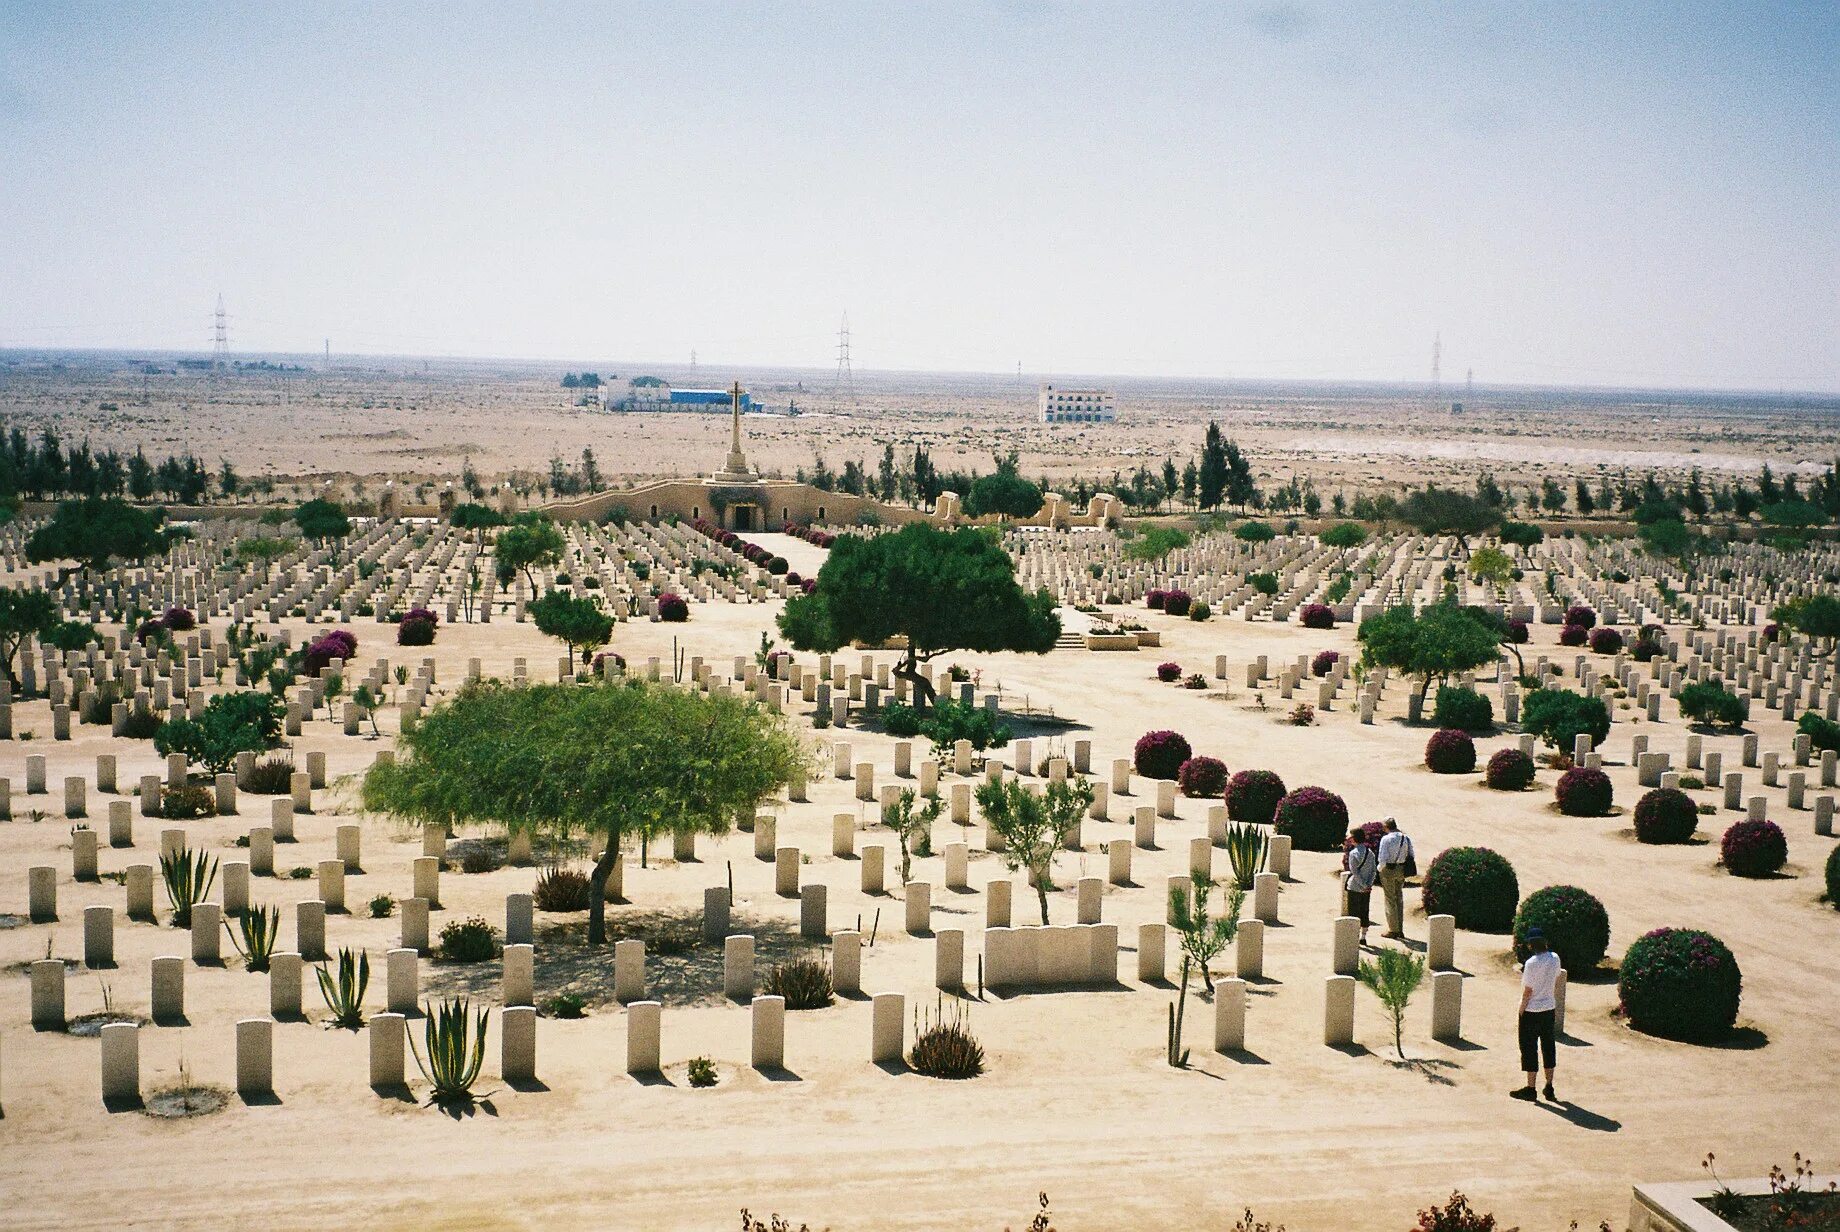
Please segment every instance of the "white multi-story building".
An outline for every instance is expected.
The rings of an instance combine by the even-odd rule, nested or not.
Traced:
[[[1043,384],[1039,388],[1039,408],[1041,423],[1110,423],[1116,421],[1116,403],[1113,391],[1100,389],[1076,389]]]

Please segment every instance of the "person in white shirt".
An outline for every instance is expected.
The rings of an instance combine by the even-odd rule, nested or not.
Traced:
[[[1403,924],[1403,891],[1407,874],[1407,863],[1413,853],[1411,841],[1398,827],[1395,819],[1390,817],[1384,820],[1385,833],[1380,839],[1377,855],[1380,868],[1379,878],[1384,897],[1387,930],[1383,935],[1390,939],[1404,939]]]
[[[1366,842],[1365,831],[1358,828],[1351,837],[1351,843],[1344,856],[1345,913],[1357,919],[1360,927],[1360,944],[1366,946],[1370,921],[1371,892],[1378,874],[1378,863],[1374,848]]]
[[[1554,1085],[1556,1062],[1556,987],[1561,968],[1559,957],[1551,951],[1541,929],[1536,926],[1528,929],[1525,939],[1532,951],[1522,968],[1522,992],[1518,1029],[1521,1063],[1525,1078],[1524,1086],[1511,1092],[1513,1098],[1530,1101],[1536,1100],[1535,1083],[1539,1061],[1544,1060],[1545,1077],[1544,1096],[1549,1101],[1557,1103]]]

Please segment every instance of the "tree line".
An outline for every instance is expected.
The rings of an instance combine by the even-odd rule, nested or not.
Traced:
[[[45,428],[35,443],[22,428],[14,427],[0,443],[0,500],[19,499],[33,500],[123,498],[146,501],[160,495],[172,502],[195,505],[217,498],[228,499],[245,490],[245,484],[225,459],[214,472],[189,452],[151,460],[140,446],[130,455],[113,449],[95,450],[88,440],[67,446],[51,428]]]

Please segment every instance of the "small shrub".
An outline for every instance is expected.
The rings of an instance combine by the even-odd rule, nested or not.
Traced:
[[[159,713],[151,709],[142,711],[130,707],[124,721],[123,736],[128,739],[151,740],[158,733],[164,722]]]
[[[1177,681],[1182,675],[1182,670],[1180,664],[1173,662],[1165,662],[1158,665],[1156,672],[1157,680],[1166,683]]]
[[[1434,1205],[1418,1213],[1418,1222],[1411,1232],[1496,1232],[1497,1224],[1493,1214],[1475,1212],[1470,1206],[1466,1197],[1459,1191],[1454,1191],[1444,1206]]]
[[[501,867],[501,861],[494,851],[482,843],[468,848],[461,857],[461,867],[463,872],[470,874],[482,874],[491,872]]]
[[[1576,735],[1585,734],[1591,737],[1591,746],[1596,747],[1607,737],[1611,721],[1607,706],[1601,698],[1589,697],[1563,689],[1539,688],[1527,693],[1522,706],[1522,729],[1539,737],[1545,744],[1567,755],[1572,753]]]
[[[833,988],[828,964],[818,958],[798,958],[776,965],[768,971],[764,984],[767,995],[784,997],[786,1010],[805,1010],[823,1008],[833,1004]]]
[[[1788,854],[1786,838],[1781,828],[1769,820],[1747,820],[1737,821],[1727,829],[1721,840],[1721,860],[1728,872],[1740,877],[1764,877],[1779,871],[1787,862]]]
[[[1798,721],[1796,732],[1810,736],[1813,747],[1819,751],[1840,750],[1840,724],[1828,720],[1812,712],[1804,712]]]
[[[1295,706],[1287,717],[1286,722],[1292,726],[1303,727],[1313,725],[1316,717],[1315,708],[1308,704],[1300,704]]]
[[[1146,594],[1146,607],[1151,610],[1163,611],[1168,591],[1158,588],[1149,590]]]
[[[1609,777],[1602,770],[1576,766],[1562,775],[1555,787],[1555,797],[1561,812],[1568,816],[1599,817],[1609,814],[1613,800],[1613,786]]]
[[[1528,928],[1540,927],[1549,946],[1559,957],[1563,968],[1574,975],[1594,971],[1605,955],[1609,944],[1610,926],[1607,912],[1600,901],[1583,889],[1562,885],[1542,888],[1527,897],[1516,911],[1513,924],[1514,950],[1517,958],[1524,962],[1533,951],[1526,939]]]
[[[1505,748],[1496,752],[1487,763],[1485,781],[1490,788],[1502,791],[1523,791],[1532,784],[1535,774],[1534,760],[1518,748]]]
[[[1328,676],[1334,669],[1341,657],[1338,651],[1331,650],[1324,650],[1317,653],[1311,661],[1311,669],[1312,675],[1319,678]]]
[[[1204,622],[1210,619],[1212,614],[1210,605],[1203,601],[1197,601],[1189,608],[1188,617],[1193,622]]]
[[[1187,740],[1177,732],[1165,730],[1147,732],[1136,744],[1134,750],[1134,768],[1139,775],[1154,779],[1177,779],[1182,764],[1192,756],[1192,749]]]
[[[1670,788],[1656,788],[1646,793],[1637,803],[1634,810],[1634,827],[1638,841],[1649,844],[1680,844],[1688,842],[1696,832],[1698,811],[1695,802],[1681,790]]]
[[[434,643],[438,622],[436,614],[428,608],[414,608],[405,614],[397,627],[397,643],[402,646],[426,646]]]
[[[1836,845],[1826,861],[1824,870],[1827,902],[1840,910],[1840,845]]]
[[[291,790],[292,775],[295,771],[294,763],[290,759],[279,757],[269,757],[257,761],[239,783],[241,789],[253,794],[272,795],[288,794]]]
[[[392,895],[386,892],[377,894],[369,900],[369,911],[372,918],[387,918],[392,915],[397,902]]]
[[[1423,885],[1423,902],[1427,914],[1451,914],[1459,928],[1486,933],[1505,933],[1511,930],[1519,897],[1517,879],[1509,860],[1490,849],[1477,847],[1453,847],[1439,854],[1426,870]]]
[[[1741,1003],[1742,973],[1731,951],[1713,935],[1694,929],[1661,928],[1644,935],[1631,945],[1623,959],[1618,977],[1619,1010],[1633,1028],[1657,1036],[1692,1041],[1720,1039],[1731,1031]]]
[[[1439,727],[1469,732],[1486,732],[1493,728],[1493,713],[1490,699],[1474,689],[1446,685],[1440,687],[1436,696],[1433,717]]]
[[[547,1017],[559,1019],[579,1019],[585,1017],[586,1002],[581,996],[571,993],[558,993],[543,1003],[543,1011]]]
[[[1592,652],[1604,655],[1613,655],[1624,649],[1624,638],[1620,632],[1612,628],[1605,627],[1592,630],[1589,635],[1589,645]]]
[[[1275,538],[1276,532],[1269,524],[1259,521],[1246,521],[1235,527],[1233,533],[1235,537],[1245,542],[1267,542]]]
[[[1320,787],[1306,786],[1286,794],[1277,804],[1273,822],[1276,833],[1291,836],[1294,849],[1306,851],[1339,851],[1349,827],[1347,807],[1341,797]]]
[[[196,628],[196,619],[192,611],[182,606],[167,608],[160,622],[166,630],[173,632],[186,632]]]
[[[538,909],[551,912],[573,912],[586,910],[590,904],[590,878],[578,870],[561,867],[552,867],[540,874],[533,890],[533,904]]]
[[[1522,645],[1527,644],[1530,639],[1530,628],[1527,621],[1518,619],[1510,619],[1507,624],[1507,639],[1511,644]]]
[[[1596,612],[1591,608],[1584,605],[1573,605],[1566,610],[1563,624],[1588,630],[1596,625]]]
[[[1682,688],[1679,698],[1680,711],[1684,717],[1698,723],[1735,729],[1741,726],[1744,719],[1742,699],[1714,682],[1692,683]]]
[[[167,819],[187,820],[213,816],[217,810],[214,790],[203,786],[181,785],[163,789],[161,797],[161,815]]]
[[[1218,759],[1208,756],[1194,756],[1182,762],[1177,777],[1182,794],[1190,798],[1209,798],[1222,796],[1229,780],[1226,765]]]
[[[1577,647],[1586,645],[1590,632],[1583,626],[1571,624],[1567,624],[1562,628],[1560,636],[1560,645],[1568,647]]]
[[[1477,757],[1474,741],[1464,732],[1446,728],[1434,732],[1427,743],[1424,756],[1425,765],[1435,774],[1468,774],[1475,769]]]
[[[935,1016],[917,1017],[915,1040],[908,1057],[908,1064],[916,1073],[937,1078],[958,1080],[978,1077],[984,1070],[984,1055],[982,1047],[970,1030],[968,1019],[963,1010],[955,1005],[950,1011],[942,1009]]]
[[[1192,603],[1192,598],[1188,592],[1178,589],[1172,589],[1166,593],[1163,609],[1169,616],[1182,617],[1189,613]]]
[[[908,703],[896,701],[887,704],[881,708],[881,720],[883,729],[887,734],[900,738],[912,738],[920,733],[922,722],[921,715]]]
[[[1343,522],[1326,529],[1319,536],[1321,543],[1327,546],[1341,548],[1359,547],[1368,538],[1365,528],[1354,522]]]
[[[668,623],[680,623],[687,622],[689,618],[689,606],[686,600],[674,593],[667,593],[658,598],[656,607],[660,621]]]
[[[1278,593],[1279,585],[1276,574],[1271,572],[1259,572],[1247,575],[1246,582],[1256,593],[1267,596],[1274,596]]]
[[[1318,603],[1312,603],[1304,606],[1301,610],[1299,616],[1300,623],[1307,628],[1318,630],[1332,629],[1335,624],[1334,612],[1328,606]]]
[[[688,1081],[693,1088],[704,1089],[717,1085],[718,1073],[714,1064],[707,1056],[700,1056],[690,1060],[687,1069]]]
[[[442,957],[451,962],[470,963],[488,961],[497,955],[496,936],[490,924],[481,917],[475,916],[468,919],[452,921],[443,928],[440,935],[440,946]]]
[[[1268,825],[1273,822],[1279,804],[1288,791],[1280,776],[1270,770],[1244,770],[1233,775],[1226,788],[1225,801],[1230,819],[1238,822]]]
[[[309,677],[316,677],[335,661],[344,662],[356,655],[358,642],[354,634],[343,628],[326,632],[308,644],[302,657],[302,672]]]
[[[1191,673],[1182,680],[1182,687],[1191,690],[1205,690],[1208,686],[1207,680],[1199,673]]]

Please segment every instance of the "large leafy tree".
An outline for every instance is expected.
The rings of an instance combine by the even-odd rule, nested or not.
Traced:
[[[1830,651],[1840,640],[1840,598],[1832,594],[1817,594],[1798,597],[1778,606],[1771,614],[1773,619],[1825,645]]]
[[[105,569],[111,559],[137,560],[164,550],[166,542],[160,531],[161,513],[144,511],[115,498],[60,502],[50,522],[33,533],[27,544],[27,558],[34,563],[72,559],[94,573]]]
[[[10,685],[17,691],[20,683],[14,671],[16,655],[27,636],[45,636],[59,624],[59,610],[51,595],[43,591],[0,587],[0,661]]]
[[[1040,486],[1020,476],[1018,454],[996,457],[996,470],[991,474],[978,477],[971,485],[965,499],[965,511],[974,516],[996,514],[1017,517],[1030,517],[1039,511],[1043,503],[1043,494]]]
[[[546,834],[565,840],[581,834],[599,835],[606,846],[590,875],[589,942],[605,943],[604,889],[624,840],[674,832],[723,834],[808,767],[810,753],[780,715],[727,694],[695,694],[666,684],[630,680],[588,685],[505,686],[494,682],[469,684],[399,739],[400,759],[373,767],[363,780],[362,799],[367,808],[426,823],[449,825],[499,823],[516,832]]]
[[[925,709],[935,695],[931,684],[918,672],[919,664],[951,650],[1047,652],[1061,633],[1053,597],[1044,589],[1028,595],[1015,581],[1013,560],[992,538],[973,528],[946,531],[915,523],[895,533],[869,538],[839,538],[819,573],[813,594],[792,597],[778,621],[781,631],[796,648],[829,652],[855,642],[877,646],[896,638],[906,638],[905,652],[895,672],[914,686],[917,709]]]
[[[1453,535],[1461,541],[1484,532],[1501,521],[1501,511],[1471,494],[1434,485],[1429,486],[1411,493],[1400,506],[1400,517],[1421,533],[1429,535],[1444,534]]]
[[[155,750],[163,756],[180,751],[189,762],[201,764],[214,774],[228,772],[240,752],[258,752],[278,746],[281,740],[285,707],[280,697],[248,690],[215,695],[197,720],[185,717],[171,718],[160,725],[154,737]]]
[[[501,580],[509,581],[520,569],[524,574],[532,590],[537,590],[536,567],[553,567],[559,564],[566,545],[560,530],[551,522],[541,517],[530,517],[499,532],[494,549],[496,564]]]
[[[317,498],[306,502],[294,510],[293,519],[305,537],[317,540],[343,538],[351,533],[351,524],[345,509],[337,503],[323,499]]]
[[[1357,632],[1365,667],[1383,666],[1419,680],[1418,697],[1421,703],[1432,685],[1498,660],[1497,630],[1455,603],[1436,603],[1416,614],[1409,605],[1395,606],[1362,622]]]
[[[584,659],[596,648],[606,643],[612,636],[614,621],[590,599],[571,596],[559,590],[551,590],[529,606],[529,611],[540,632],[564,642],[569,648],[570,671],[573,672],[575,652],[579,650]]]

